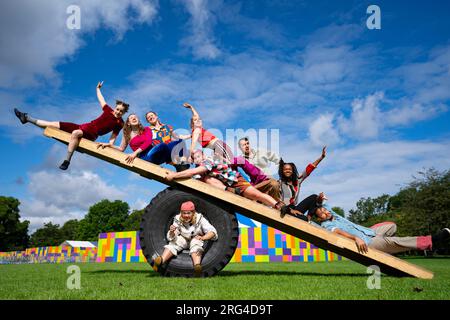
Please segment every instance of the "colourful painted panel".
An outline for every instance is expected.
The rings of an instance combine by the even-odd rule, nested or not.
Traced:
[[[98,244],[97,262],[147,262],[140,248],[139,233],[136,231],[104,233],[99,235]]]
[[[306,262],[335,261],[342,260],[342,257],[331,252],[320,249],[309,243],[270,227],[263,225],[261,227],[249,228],[240,228],[239,244],[234,255],[230,262]]]

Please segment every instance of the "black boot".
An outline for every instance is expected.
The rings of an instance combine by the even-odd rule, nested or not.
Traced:
[[[450,239],[450,230],[449,228],[445,228],[441,230],[434,235],[432,237],[432,242],[433,248],[443,244]]]
[[[290,213],[290,209],[289,205],[283,205],[280,210],[280,217],[283,218],[284,218],[285,215],[289,213]]]
[[[22,124],[26,124],[24,123],[28,122],[27,117],[27,113],[23,113],[21,112],[16,108],[14,108],[14,112],[17,117],[18,117]]]
[[[67,170],[70,164],[71,163],[67,160],[63,160],[65,161],[58,167],[62,170]]]

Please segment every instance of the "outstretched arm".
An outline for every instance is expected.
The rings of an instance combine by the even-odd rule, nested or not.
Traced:
[[[366,243],[360,238],[342,230],[336,228],[332,231],[336,233],[352,240],[356,242],[355,243],[359,252],[362,253],[367,253],[368,251],[368,247]]]
[[[322,150],[322,154],[321,155],[318,159],[313,162],[313,164],[316,168],[320,162],[326,157],[326,148],[328,147],[324,146]]]
[[[166,180],[171,181],[175,179],[189,178],[192,177],[197,174],[202,174],[207,172],[209,170],[203,166],[198,166],[200,167],[189,169],[184,171],[178,172],[171,172],[173,171],[168,172],[165,178]]]
[[[103,149],[107,147],[109,147],[113,148],[122,152],[125,150],[128,145],[128,141],[126,141],[125,137],[122,137],[121,143],[120,146],[115,146],[111,141],[107,143],[98,143],[97,148],[101,148]],[[112,139],[112,136],[111,137]],[[115,142],[115,139],[114,140]]]
[[[100,90],[103,84],[103,80],[102,82],[99,82],[97,86],[96,93],[97,91],[97,97],[100,104],[102,108],[106,105],[106,102],[101,92],[101,90]]]

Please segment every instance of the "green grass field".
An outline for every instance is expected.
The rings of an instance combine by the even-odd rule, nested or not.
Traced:
[[[0,299],[151,299],[201,299],[205,300],[238,299],[288,299],[292,300],[311,299],[450,299],[450,258],[415,258],[408,261],[432,270],[435,274],[434,280],[422,280],[411,278],[398,278],[382,275],[381,280],[381,290],[368,290],[367,285],[368,275],[365,267],[350,261],[309,263],[250,263],[230,264],[215,277],[197,279],[175,278],[164,278],[155,273],[147,263],[127,263],[77,264],[81,270],[81,290],[70,290],[66,287],[68,264],[0,265]]]

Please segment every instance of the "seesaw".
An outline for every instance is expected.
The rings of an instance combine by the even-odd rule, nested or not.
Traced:
[[[281,219],[278,211],[232,193],[224,191],[193,179],[186,179],[169,182],[164,179],[167,169],[137,158],[131,165],[125,163],[126,154],[111,148],[97,149],[97,144],[86,139],[82,139],[77,151],[85,153],[136,173],[146,178],[158,181],[170,187],[158,194],[145,209],[140,229],[140,240],[143,253],[149,263],[156,252],[161,253],[166,242],[165,236],[173,217],[178,213],[181,202],[193,199],[198,211],[203,213],[216,228],[219,234],[219,240],[206,243],[205,253],[202,261],[203,269],[203,276],[212,276],[224,268],[231,259],[237,246],[239,234],[235,211],[250,218],[311,243],[324,250],[329,250],[349,259],[366,266],[376,266],[385,274],[395,276],[410,276],[425,279],[432,279],[434,274],[430,271],[383,252],[371,248],[366,254],[359,253],[354,242],[341,236],[288,215]],[[165,276],[185,276],[189,277],[193,275],[191,259],[187,253],[182,253],[168,263],[166,267],[158,271]],[[71,134],[47,126],[43,135],[68,144]]]

